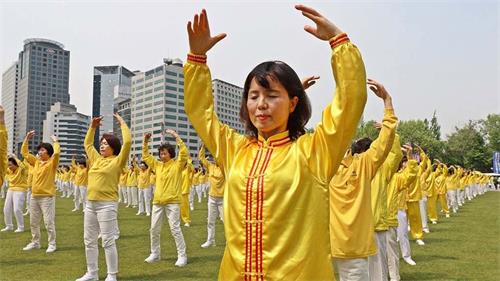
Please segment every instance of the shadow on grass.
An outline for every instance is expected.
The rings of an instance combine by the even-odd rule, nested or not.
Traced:
[[[446,274],[442,273],[436,273],[424,272],[420,271],[418,272],[413,272],[409,273],[401,274],[401,280],[409,281],[412,280],[438,280],[442,281],[453,280],[455,279],[448,279],[446,278]]]
[[[429,255],[419,254],[417,258],[416,256],[416,261],[423,261],[428,262],[426,261],[443,260],[458,260],[458,258],[454,256],[449,256],[433,255]]]

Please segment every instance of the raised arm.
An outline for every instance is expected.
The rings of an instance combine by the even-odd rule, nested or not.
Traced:
[[[151,133],[146,133],[144,136],[143,142],[142,155],[142,160],[153,170],[155,169],[156,163],[156,159],[150,154],[149,149],[149,141],[151,137]]]
[[[100,157],[100,155],[95,148],[93,144],[94,140],[94,137],[96,128],[100,126],[100,123],[103,118],[104,117],[93,117],[90,126],[85,137],[84,144],[85,151],[90,162],[93,163]]]
[[[302,136],[298,141],[308,161],[310,170],[322,180],[327,183],[335,173],[344,154],[354,135],[366,101],[366,75],[363,61],[358,50],[341,30],[315,10],[298,4],[296,8],[315,23],[317,27],[305,26],[305,30],[321,40],[329,41],[332,48],[331,64],[336,86],[335,94],[332,103],[324,110],[321,123],[317,125],[313,134]]]
[[[212,93],[212,80],[209,68],[206,64],[206,53],[218,42],[224,38],[227,34],[222,33],[212,37],[211,34],[207,14],[204,9],[200,14],[195,15],[193,21],[188,22],[187,31],[189,39],[190,51],[187,62],[184,67],[184,89],[185,111],[191,123],[207,148],[219,163],[225,166],[230,166],[238,148],[246,138],[239,134],[228,126],[221,123],[216,114],[214,108],[214,99]]]
[[[28,143],[31,138],[35,135],[35,131],[33,130],[27,133],[24,139],[21,149],[21,153],[24,159],[25,158],[30,164],[31,165],[35,165],[36,161],[36,157],[29,152],[28,147]]]
[[[207,169],[209,164],[207,159],[206,159],[204,146],[202,145],[200,148],[198,156],[199,160],[201,164],[201,165]]]
[[[120,164],[120,168],[121,168],[125,167],[129,157],[132,142],[130,130],[128,126],[121,116],[117,113],[113,115],[118,122],[120,126],[121,130],[123,144],[122,145],[120,152],[117,157]]]
[[[59,165],[60,153],[60,145],[58,139],[54,134],[51,138],[52,139],[54,152],[52,156],[50,162],[51,160],[53,170],[56,171]]]
[[[171,135],[176,139],[176,143],[179,149],[179,154],[177,160],[177,161],[182,168],[186,165],[189,154],[187,147],[182,140],[179,135],[175,131],[171,129],[168,129],[164,132]]]

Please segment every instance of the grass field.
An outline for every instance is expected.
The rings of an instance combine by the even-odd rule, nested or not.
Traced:
[[[449,218],[440,218],[439,224],[431,226],[431,233],[425,236],[426,246],[418,246],[412,242],[412,254],[417,266],[410,266],[401,261],[401,280],[500,280],[500,225],[499,221],[500,201],[500,192],[489,192],[484,195],[468,203],[460,209],[458,214]],[[182,227],[188,250],[188,265],[183,268],[175,268],[176,255],[175,246],[166,223],[162,232],[162,260],[154,264],[146,264],[142,261],[149,255],[149,218],[144,216],[135,216],[136,209],[131,209],[120,206],[119,222],[121,235],[117,242],[119,257],[119,280],[216,280],[224,246],[223,225],[217,221],[217,246],[207,249],[199,248],[206,238],[206,201],[195,203],[195,210],[192,214],[193,223],[190,228]],[[56,215],[57,245],[58,251],[52,254],[44,253],[47,246],[46,232],[42,229],[42,249],[26,252],[21,249],[30,241],[29,218],[25,223],[27,231],[23,233],[0,233],[0,280],[73,280],[83,275],[86,269],[83,239],[83,214],[70,212],[72,205],[72,200],[57,198]],[[99,275],[102,281],[106,275],[103,249],[100,248],[100,266]],[[0,222],[4,227],[2,211]],[[0,206],[3,210],[3,200],[0,200]]]

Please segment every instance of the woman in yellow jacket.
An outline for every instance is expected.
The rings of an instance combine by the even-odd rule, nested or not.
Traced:
[[[24,231],[24,221],[23,212],[24,202],[28,185],[28,169],[23,162],[16,158],[14,154],[8,159],[9,167],[7,172],[9,185],[6,198],[4,204],[4,219],[6,227],[0,230],[3,231],[1,232],[14,230],[12,218],[13,213],[16,219],[17,228],[14,232],[18,233]]]
[[[174,159],[175,155],[175,146],[168,144],[163,144],[158,148],[159,152],[160,160],[156,160],[149,152],[149,141],[151,134],[145,134],[143,143],[142,158],[147,165],[156,172],[156,187],[154,195],[151,219],[150,240],[151,238],[151,253],[144,261],[148,263],[152,263],[160,260],[160,237],[161,229],[165,216],[168,220],[169,226],[176,245],[178,258],[175,265],[181,267],[187,264],[186,246],[180,225],[180,205],[182,190],[182,171],[186,165],[189,153],[185,144],[175,131],[169,129],[165,132],[175,137],[179,150],[178,159]]]
[[[440,176],[442,172],[438,164],[434,163],[431,167],[432,171],[429,176],[426,180],[427,187],[427,210],[429,222],[430,220],[432,224],[437,224],[438,219],[437,206],[438,191],[437,188],[437,181],[436,179]]]
[[[218,217],[222,219],[223,217],[223,198],[224,194],[225,178],[222,169],[216,164],[208,161],[205,156],[205,151],[204,146],[201,146],[199,153],[199,160],[203,167],[205,168],[207,177],[208,177],[210,191],[208,201],[207,230],[207,240],[200,246],[203,248],[207,248],[211,246],[216,246],[215,239],[215,224]]]
[[[145,214],[150,217],[151,211],[151,187],[150,182],[151,170],[146,163],[142,161],[139,166],[139,174],[137,182],[138,182],[138,205],[139,203],[138,211],[136,215],[141,215]]]
[[[182,221],[186,227],[190,227],[191,220],[190,213],[190,205],[192,201],[190,201],[191,188],[193,179],[194,169],[191,157],[189,157],[185,167],[182,172],[182,185],[181,216]]]
[[[416,180],[411,184],[408,185],[407,194],[407,210],[408,220],[410,227],[411,234],[416,243],[421,246],[425,245],[423,238],[423,229],[420,208],[420,203],[419,203],[422,198],[422,191],[420,181],[420,176],[422,175],[422,171],[425,170],[425,165],[427,165],[427,161],[419,163],[419,173]]]
[[[126,168],[124,168],[121,173],[120,175],[119,184],[119,201],[117,202],[121,203],[128,204],[127,191],[127,185],[128,169]]]
[[[46,251],[48,253],[56,252],[55,208],[55,197],[56,193],[55,186],[55,177],[59,162],[60,152],[60,146],[57,137],[52,136],[53,145],[43,142],[39,144],[37,148],[38,152],[38,158],[31,154],[28,149],[28,142],[34,135],[36,131],[29,131],[26,136],[21,147],[21,154],[30,164],[34,166],[33,170],[32,195],[30,199],[30,224],[32,239],[30,243],[22,249],[26,251],[40,248],[40,222],[43,216],[44,223],[48,234],[49,245]]]
[[[431,161],[425,152],[421,147],[417,145],[417,151],[420,157],[420,162],[418,175],[421,192],[421,198],[419,201],[420,217],[421,219],[422,229],[425,234],[430,232],[428,224],[427,208],[429,192],[429,186],[427,182],[427,178],[429,177],[432,170],[432,165]]]
[[[87,202],[87,197],[88,175],[88,159],[80,159],[72,164],[76,172],[74,180],[75,187],[75,191],[78,195],[75,198],[75,207],[73,211],[78,211],[82,204],[82,210],[85,211]]]
[[[126,165],[131,145],[131,135],[128,126],[121,116],[115,113],[114,115],[120,126],[123,139],[123,146],[117,137],[111,134],[105,133],[100,140],[99,153],[93,145],[95,132],[103,117],[97,117],[93,118],[85,138],[84,145],[89,162],[87,196],[87,203],[84,215],[84,239],[87,268],[87,272],[80,278],[76,281],[85,281],[98,280],[98,235],[101,234],[102,246],[104,249],[107,268],[107,276],[105,281],[116,281],[118,270],[118,255],[115,242],[115,236],[117,232],[118,196],[118,184],[121,171]]]
[[[297,9],[316,23],[316,28],[307,26],[306,30],[321,40],[329,41],[332,50],[331,63],[336,83],[336,93],[330,105],[324,110],[322,120],[311,133],[306,133],[304,127],[310,117],[311,108],[299,77],[286,63],[278,61],[263,62],[252,70],[245,81],[240,113],[250,135],[242,135],[219,121],[214,109],[211,74],[206,64],[206,52],[225,36],[224,33],[211,38],[206,12],[196,15],[193,22],[188,23],[190,54],[184,67],[185,87],[185,112],[205,145],[224,172],[228,187],[224,196],[224,206],[226,246],[219,273],[219,280],[334,280],[330,254],[328,189],[330,181],[337,169],[355,132],[366,101],[366,74],[360,53],[344,33],[315,10],[298,4]]]
[[[139,172],[139,168],[137,166],[136,159],[133,159],[129,165],[129,167],[127,177],[127,202],[128,202],[126,206],[128,208],[129,207],[136,208],[138,203],[137,200],[138,191],[137,188],[138,181],[137,180]]]
[[[189,199],[190,211],[193,211],[194,209],[194,201],[195,197],[197,194],[196,190],[199,183],[199,173],[200,173],[198,168],[194,168],[192,177],[192,181],[190,190]],[[201,198],[199,198],[199,203],[201,202]]]

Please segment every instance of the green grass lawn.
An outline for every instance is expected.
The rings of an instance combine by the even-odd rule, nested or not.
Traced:
[[[412,242],[412,256],[418,265],[410,266],[401,261],[401,280],[500,280],[500,226],[499,222],[500,200],[500,192],[489,192],[462,207],[457,215],[447,219],[442,217],[437,225],[431,225],[431,233],[426,235],[424,239],[427,244],[422,247]],[[119,257],[119,272],[118,276],[120,280],[216,280],[220,261],[223,253],[224,240],[222,223],[217,223],[217,246],[207,249],[199,248],[206,238],[206,199],[201,203],[195,202],[195,210],[192,214],[192,227],[182,227],[188,250],[188,265],[183,268],[175,268],[176,255],[175,246],[166,223],[162,232],[162,261],[154,264],[147,264],[142,261],[149,255],[149,217],[135,215],[136,209],[131,209],[120,206],[119,222],[121,235],[117,242]],[[27,231],[19,234],[10,233],[0,233],[0,280],[73,280],[84,274],[86,267],[83,240],[83,214],[70,212],[73,206],[71,200],[58,198],[56,216],[57,243],[58,251],[52,254],[44,253],[47,246],[46,233],[42,226],[42,249],[26,252],[21,249],[30,241],[29,218],[25,223]],[[100,265],[99,275],[102,281],[106,275],[103,251],[100,247]],[[3,211],[0,221],[3,229]],[[0,206],[3,210],[3,200],[0,200]]]

